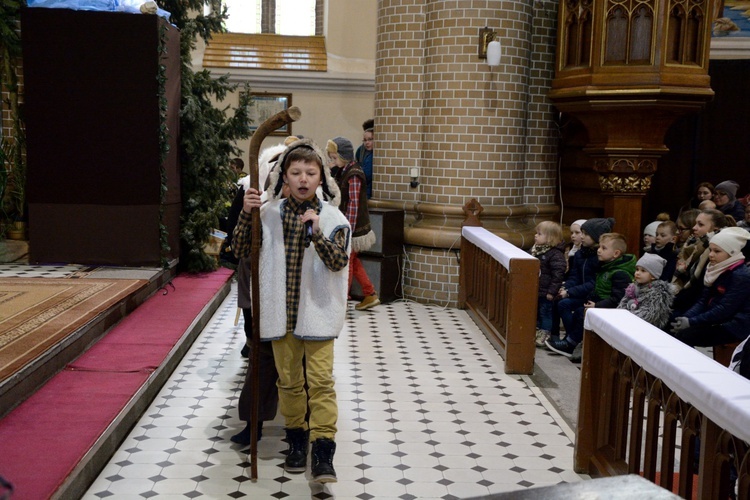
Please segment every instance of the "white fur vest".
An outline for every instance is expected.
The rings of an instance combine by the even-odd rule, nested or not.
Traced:
[[[348,265],[336,272],[330,271],[319,257],[313,243],[304,252],[302,266],[297,323],[294,329],[294,336],[301,339],[322,340],[336,338],[343,328],[346,314],[348,289]],[[287,333],[286,297],[287,293],[286,278],[287,274],[281,210],[284,200],[275,200],[261,206],[261,222],[263,238],[260,254],[259,278],[260,284],[260,334],[263,341],[283,338]],[[338,209],[322,201],[319,224],[324,236],[331,239],[340,228],[350,228],[347,219]],[[350,238],[346,250],[349,255],[351,243]]]

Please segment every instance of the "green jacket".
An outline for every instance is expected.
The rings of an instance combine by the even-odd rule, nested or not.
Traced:
[[[596,275],[594,291],[590,299],[595,302],[597,308],[616,308],[624,295],[628,285],[633,282],[636,260],[635,255],[629,254],[625,254],[619,258],[607,263],[602,264]]]

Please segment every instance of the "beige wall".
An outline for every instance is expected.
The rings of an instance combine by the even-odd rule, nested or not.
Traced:
[[[351,140],[355,148],[361,143],[362,133],[361,125],[364,120],[373,116],[373,100],[372,93],[340,93],[328,91],[289,91],[277,88],[253,88],[254,91],[272,91],[289,92],[293,94],[292,104],[300,108],[302,115],[300,120],[292,125],[292,132],[296,135],[300,134],[312,139],[322,147],[328,139],[338,136],[343,136]],[[284,141],[282,137],[269,137],[263,142],[263,147]]]
[[[329,53],[339,57],[351,59],[362,59],[374,61],[375,55],[377,14],[377,0],[327,0],[327,14],[326,18],[327,40],[327,49]]]
[[[249,82],[253,92],[292,93],[292,104],[302,110],[302,119],[292,125],[292,132],[312,138],[323,148],[327,139],[337,136],[344,136],[351,140],[356,148],[361,142],[363,121],[374,116],[374,88],[377,0],[327,0],[326,5],[326,48],[328,55],[328,71],[324,73],[306,73],[283,71],[231,71],[230,80],[235,83]],[[194,70],[202,69],[203,47],[200,43],[194,53],[193,62]],[[262,146],[266,147],[282,142],[284,137],[267,137]],[[243,150],[242,158],[247,162],[248,139],[237,145]],[[230,95],[223,104],[236,105],[238,96]],[[224,70],[215,70],[217,76],[228,72]]]

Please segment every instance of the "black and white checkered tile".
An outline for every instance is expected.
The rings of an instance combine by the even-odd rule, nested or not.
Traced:
[[[245,338],[241,323],[235,327],[236,293],[231,293],[145,414],[83,498],[135,498],[370,499],[457,499],[583,479],[572,471],[572,432],[526,376],[504,375],[502,360],[464,311],[403,302],[379,306],[366,312],[350,311],[346,328],[335,347],[335,371],[339,416],[335,464],[339,481],[325,486],[312,483],[308,474],[288,474],[283,471],[283,420],[266,423],[259,446],[258,481],[250,481],[247,450],[230,442],[229,437],[243,428],[235,410],[246,367],[238,352]]]
[[[22,264],[4,263],[0,265],[0,277],[6,278],[11,277],[33,278],[33,277],[56,278],[66,278],[81,270],[85,266],[73,265],[36,265]]]

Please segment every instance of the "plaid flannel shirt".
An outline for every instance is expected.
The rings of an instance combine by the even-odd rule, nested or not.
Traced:
[[[356,226],[360,201],[361,179],[356,176],[352,176],[348,182],[349,199],[345,214],[350,224],[352,233],[354,233]],[[341,174],[342,174],[355,162],[350,162],[344,169]]]

